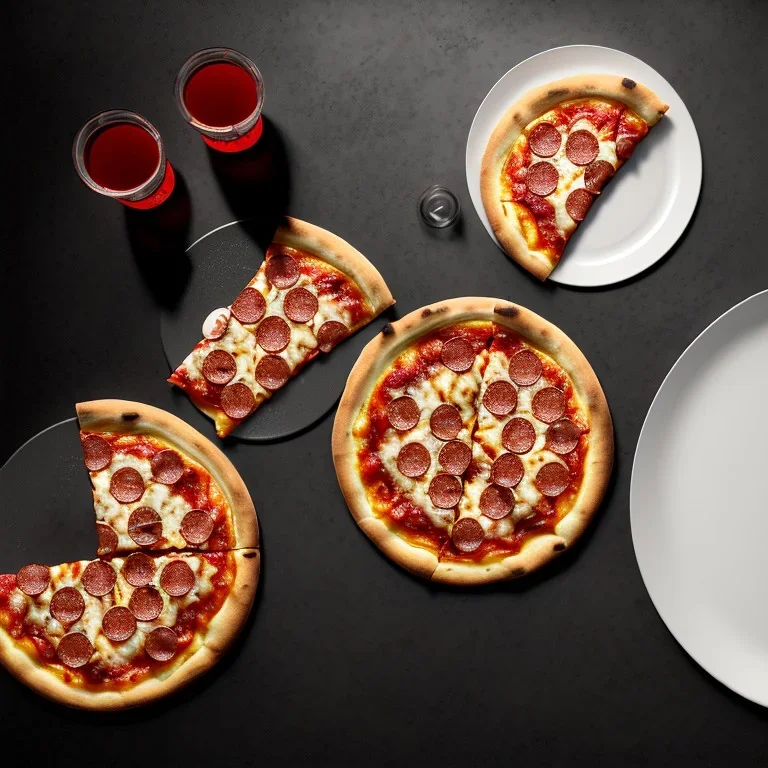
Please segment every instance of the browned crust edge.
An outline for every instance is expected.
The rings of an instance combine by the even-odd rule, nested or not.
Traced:
[[[216,481],[230,504],[235,538],[235,548],[259,547],[259,530],[256,510],[247,488],[236,468],[217,446],[178,417],[158,408],[139,402],[110,399],[76,403],[77,416],[82,429],[88,431],[108,431],[154,435],[175,446],[183,453],[202,465]]]
[[[390,325],[366,346],[351,371],[335,417],[332,438],[333,459],[342,492],[353,517],[364,532],[386,555],[411,572],[439,582],[462,585],[480,584],[518,577],[538,568],[575,543],[584,531],[600,505],[609,481],[613,464],[613,426],[605,395],[592,368],[576,344],[558,328],[530,310],[506,301],[481,296],[447,300],[416,310]],[[382,373],[400,353],[423,334],[447,324],[472,320],[488,320],[517,332],[559,363],[571,379],[574,389],[590,419],[590,435],[582,485],[570,512],[558,523],[555,534],[538,537],[526,543],[518,554],[486,563],[439,562],[435,553],[408,543],[373,514],[358,473],[355,441],[352,433],[354,422]],[[430,574],[428,568],[433,561],[435,566]]]
[[[222,654],[232,643],[245,624],[255,597],[260,569],[260,555],[257,549],[245,549],[232,552],[238,566],[235,581],[221,609],[211,621],[200,645],[192,644],[174,665],[166,669],[157,677],[147,677],[134,687],[119,691],[92,690],[68,685],[20,647],[5,630],[0,629],[0,663],[21,682],[46,698],[74,708],[105,711],[137,707],[173,693],[183,687],[215,665]]]
[[[650,127],[654,126],[667,111],[668,106],[649,88],[628,78],[616,75],[583,74],[551,82],[527,92],[505,112],[491,135],[481,163],[480,187],[484,207],[493,231],[506,253],[538,278],[544,280],[556,266],[546,256],[530,248],[521,232],[513,206],[502,201],[501,174],[509,152],[522,131],[535,119],[561,102],[588,97],[603,97],[625,103],[647,122]]]

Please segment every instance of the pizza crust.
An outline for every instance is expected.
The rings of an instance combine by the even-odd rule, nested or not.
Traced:
[[[526,93],[505,112],[492,134],[482,159],[480,183],[483,204],[493,231],[506,253],[541,280],[545,280],[555,266],[544,254],[530,248],[520,230],[516,213],[511,203],[502,201],[501,175],[510,150],[524,129],[536,118],[563,102],[587,97],[606,98],[626,104],[652,127],[663,117],[669,107],[655,93],[645,86],[628,78],[616,75],[593,74],[574,76],[546,84]]]
[[[81,428],[87,431],[148,434],[157,436],[197,462],[210,473],[225,495],[231,510],[236,548],[259,547],[259,531],[256,511],[247,488],[236,469],[225,455],[209,440],[179,418],[163,410],[139,402],[109,399],[77,403],[76,410]]]
[[[529,310],[509,302],[490,298],[470,297],[443,301],[418,310],[387,326],[365,348],[351,371],[335,417],[332,439],[333,459],[342,492],[352,515],[366,535],[387,555],[409,571],[434,581],[461,585],[478,584],[519,577],[539,567],[576,542],[598,509],[610,479],[613,462],[613,426],[607,402],[596,375],[581,351],[560,329]],[[353,434],[354,423],[381,376],[397,356],[423,335],[441,326],[474,320],[491,321],[517,332],[534,346],[554,359],[566,373],[590,420],[590,436],[582,484],[571,510],[558,524],[554,533],[528,540],[518,554],[486,562],[458,561],[440,561],[434,552],[410,544],[373,514],[358,471],[356,443]]]
[[[188,684],[216,664],[220,656],[232,643],[245,624],[255,597],[260,571],[260,554],[258,549],[243,549],[233,552],[236,565],[236,576],[231,591],[218,613],[213,617],[199,645],[194,642],[156,676],[148,676],[134,686],[120,690],[95,690],[69,685],[56,674],[21,647],[5,630],[0,629],[0,662],[21,682],[47,698],[70,707],[92,710],[114,710],[139,706],[170,694]]]

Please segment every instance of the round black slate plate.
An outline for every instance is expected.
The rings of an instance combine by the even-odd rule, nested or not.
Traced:
[[[209,233],[194,243],[187,251],[190,261],[189,281],[185,293],[173,308],[164,308],[161,315],[161,335],[163,347],[171,369],[175,368],[202,338],[202,322],[212,309],[229,305],[255,274],[264,258],[264,251],[257,243],[246,222],[234,222]],[[279,439],[298,433],[315,423],[331,409],[340,397],[350,370],[366,343],[377,334],[388,318],[375,321],[341,344],[328,355],[321,355],[307,366],[281,390],[261,406],[232,433],[232,437],[245,441],[257,442]],[[185,396],[179,399],[178,416],[195,425],[200,424],[195,415],[197,410]]]
[[[95,558],[97,545],[92,497],[88,475],[83,462],[76,419],[72,418],[47,428],[23,444],[0,469],[0,497],[3,501],[2,532],[0,539],[0,572],[15,572],[26,563],[39,562],[51,565],[63,562]]]

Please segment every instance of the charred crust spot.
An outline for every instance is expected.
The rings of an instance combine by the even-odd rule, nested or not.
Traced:
[[[130,422],[139,419],[139,414],[136,412],[126,412],[122,414],[122,420]]]
[[[563,542],[559,542],[554,545],[553,550],[553,551],[558,552],[562,551],[566,549],[566,544]]]
[[[622,86],[628,89],[632,89],[636,87],[637,83],[633,80],[625,77],[622,81]]]
[[[524,567],[518,567],[511,571],[510,578],[518,578],[525,575],[527,571]]]
[[[432,314],[432,310],[429,308],[425,308],[421,313],[423,318],[427,318],[428,317]]]
[[[381,333],[385,336],[390,336],[395,334],[395,330],[391,323],[387,322],[383,327]]]
[[[519,313],[519,309],[513,305],[507,306],[497,305],[494,309],[495,314],[510,318],[516,317]]]
[[[550,89],[548,92],[548,96],[551,97],[556,98],[567,95],[569,93],[569,89],[565,88],[558,88],[554,89]]]
[[[244,553],[243,557],[247,559],[251,559],[255,557],[256,557],[256,552],[246,552],[248,553]]]

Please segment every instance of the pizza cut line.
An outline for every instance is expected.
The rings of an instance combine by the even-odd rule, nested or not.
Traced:
[[[168,381],[183,390],[200,410],[214,420],[218,437],[226,437],[246,418],[318,355],[330,353],[335,346],[371,321],[395,302],[381,275],[363,255],[339,237],[314,225],[292,218],[286,218],[267,250],[265,260],[254,277],[229,306],[211,311],[203,325],[204,338],[172,373]]]
[[[522,307],[488,298],[453,299],[415,312],[390,326],[367,346],[350,375],[334,424],[333,445],[335,466],[346,501],[361,529],[390,557],[419,576],[452,583],[473,584],[520,576],[533,570],[575,542],[598,507],[611,472],[613,446],[610,414],[598,381],[578,348],[558,329]]]
[[[528,92],[508,109],[497,125],[487,145],[481,164],[481,189],[483,204],[493,231],[505,252],[538,278],[545,280],[559,262],[568,241],[606,185],[668,109],[667,105],[647,87],[629,78],[610,75],[588,74],[552,82]]]
[[[93,487],[99,559],[51,566],[30,563],[14,574],[0,575],[0,661],[20,680],[43,695],[72,707],[103,710],[136,706],[175,691],[211,667],[243,627],[254,599],[260,568],[258,521],[249,493],[234,467],[215,446],[175,416],[140,403],[106,400],[77,404],[84,463]]]

